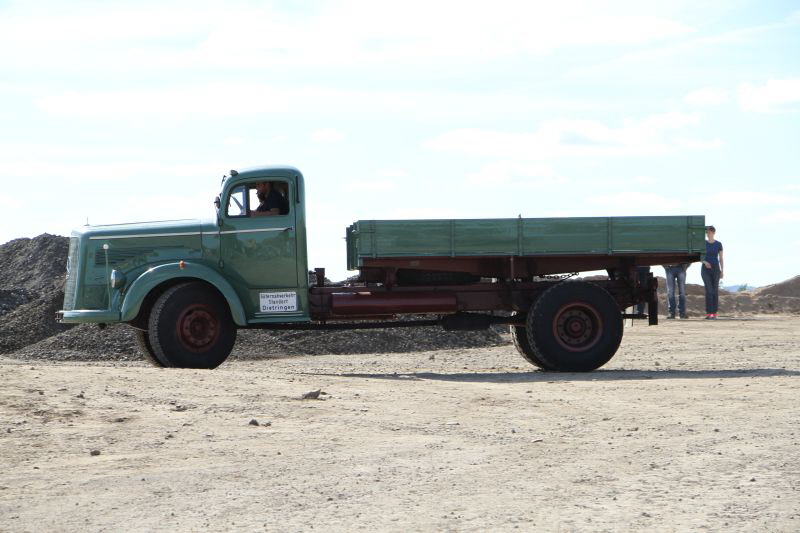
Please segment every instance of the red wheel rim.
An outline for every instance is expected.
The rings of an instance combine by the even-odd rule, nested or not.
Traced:
[[[210,307],[203,304],[194,304],[185,308],[179,316],[177,323],[177,336],[182,345],[187,349],[194,352],[201,352],[205,351],[216,342],[219,336],[220,332],[219,322],[213,313]]]
[[[555,315],[553,319],[553,336],[561,347],[569,351],[576,352],[586,351],[599,342],[603,331],[602,322],[599,314],[595,308],[583,302],[573,302],[562,306]]]

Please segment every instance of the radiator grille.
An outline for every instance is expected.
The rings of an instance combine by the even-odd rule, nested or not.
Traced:
[[[79,239],[73,236],[70,241],[67,263],[67,269],[66,280],[64,290],[65,295],[63,309],[66,310],[74,310],[75,306],[76,288],[76,283],[78,276],[78,249]]]

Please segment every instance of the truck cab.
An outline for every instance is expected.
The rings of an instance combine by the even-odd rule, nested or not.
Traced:
[[[245,316],[248,323],[308,321],[308,277],[303,176],[299,170],[289,167],[263,167],[240,172],[234,171],[224,180],[217,215],[218,232],[216,236],[209,236],[205,248],[214,251],[218,259],[217,268],[232,285],[244,307]],[[259,212],[258,185],[267,182],[270,194],[282,196],[286,208],[274,213]]]
[[[128,323],[136,329],[141,345],[152,362],[165,366],[156,353],[176,350],[175,346],[159,350],[147,333],[154,328],[153,311],[164,312],[166,293],[191,292],[202,305],[187,303],[183,309],[173,310],[169,318],[178,322],[175,343],[188,349],[184,363],[224,337],[232,348],[236,328],[275,322],[288,323],[309,321],[304,182],[301,172],[294,167],[266,166],[231,172],[222,179],[222,190],[215,201],[217,217],[206,220],[175,220],[108,225],[85,226],[72,232],[68,259],[64,306],[56,318],[63,323]],[[264,182],[282,198],[284,208],[272,213],[259,212],[259,189]],[[217,366],[201,359],[194,366]]]

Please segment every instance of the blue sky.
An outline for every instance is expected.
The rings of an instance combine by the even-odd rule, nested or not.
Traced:
[[[800,274],[800,4],[796,2],[715,1],[637,2],[468,2],[429,1],[233,2],[58,2],[0,1],[0,207],[5,214],[0,241],[48,232],[65,235],[81,224],[192,217],[211,218],[220,177],[229,170],[264,164],[290,164],[302,169],[307,181],[310,267],[325,266],[333,279],[345,277],[344,228],[354,220],[374,218],[457,218],[705,214],[725,247],[726,283],[770,284]],[[689,282],[701,283],[697,265],[690,270]]]

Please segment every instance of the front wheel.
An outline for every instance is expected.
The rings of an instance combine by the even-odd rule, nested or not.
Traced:
[[[144,359],[152,365],[158,367],[163,368],[165,365],[159,360],[154,351],[149,339],[149,332],[133,328],[134,332],[134,339]]]
[[[226,300],[213,288],[201,282],[188,282],[171,287],[156,300],[149,318],[148,337],[153,352],[158,360],[168,367],[212,369],[222,364],[231,352],[236,339],[236,330]]]
[[[623,334],[623,324],[621,312],[614,298],[604,289],[594,284],[576,281],[558,283],[544,292],[529,311],[526,320],[527,338],[531,349],[537,354],[539,359],[553,370],[575,372],[583,372],[597,369],[609,361],[617,351]]]

